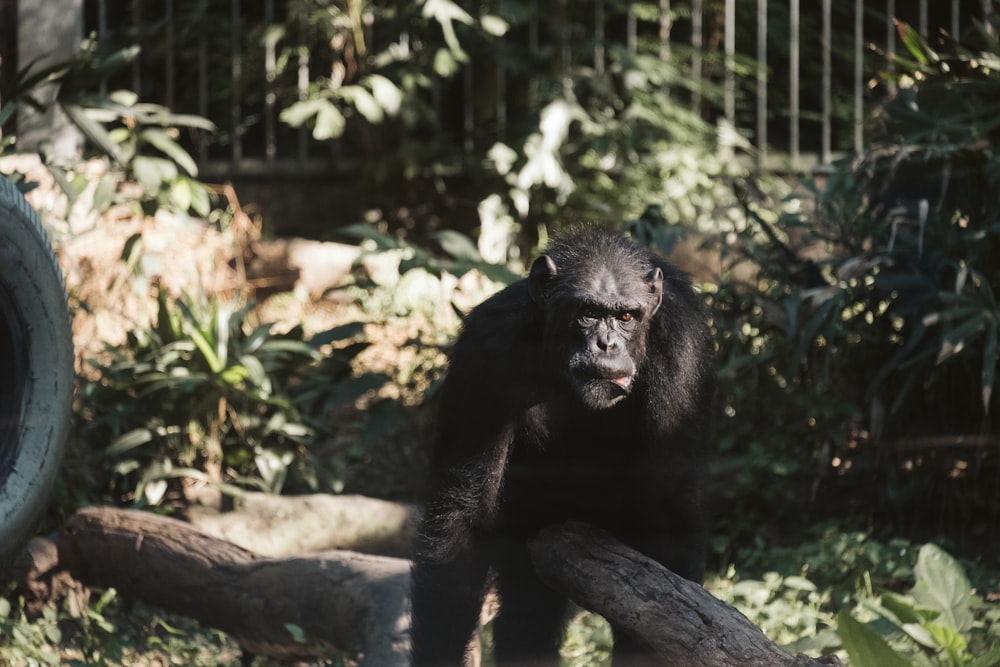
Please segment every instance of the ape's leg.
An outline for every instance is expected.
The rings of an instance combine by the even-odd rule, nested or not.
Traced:
[[[441,564],[417,560],[412,570],[412,660],[415,667],[457,667],[463,664],[470,640],[478,625],[482,605],[484,584],[487,573],[487,566],[484,560],[466,556],[453,562]]]
[[[525,545],[521,545],[501,550],[497,566],[497,581],[500,597],[500,612],[494,624],[494,640],[497,667],[508,665],[522,667],[537,667],[559,664],[559,649],[566,606],[566,599],[548,587],[537,578]]]

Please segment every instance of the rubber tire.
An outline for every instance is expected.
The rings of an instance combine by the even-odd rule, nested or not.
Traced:
[[[0,176],[0,567],[17,553],[33,528],[40,512],[46,505],[61,462],[70,425],[74,382],[74,360],[70,319],[64,280],[53,250],[36,214],[12,183]]]

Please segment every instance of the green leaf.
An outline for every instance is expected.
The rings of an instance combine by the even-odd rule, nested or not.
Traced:
[[[449,255],[454,258],[460,260],[464,260],[480,264],[483,260],[476,246],[469,237],[457,231],[444,229],[438,232],[434,235],[434,239],[440,244],[442,249]]]
[[[936,643],[942,647],[951,657],[959,659],[953,664],[961,664],[961,657],[965,652],[967,647],[967,643],[964,637],[956,630],[950,627],[944,625],[933,623],[928,623],[925,627],[934,639]]]
[[[247,372],[247,377],[253,386],[258,387],[265,396],[272,394],[272,385],[269,377],[259,359],[251,355],[244,355],[240,357],[240,361]]]
[[[365,323],[360,321],[353,321],[316,334],[308,341],[311,346],[315,348],[337,341],[356,339],[364,334],[365,328]]]
[[[127,163],[118,145],[114,142],[105,127],[89,116],[87,110],[75,104],[62,104],[61,108],[73,124],[102,152],[119,164]]]
[[[493,36],[500,37],[507,33],[510,27],[508,22],[496,15],[488,14],[480,17],[480,24],[484,31]]]
[[[312,135],[316,140],[321,141],[339,137],[343,134],[346,122],[345,118],[340,110],[331,103],[327,102],[319,110],[316,115],[315,124]]]
[[[1000,647],[996,647],[985,654],[980,656],[965,665],[967,667],[996,667],[996,665],[1000,664]]]
[[[136,428],[120,436],[104,449],[103,455],[108,456],[116,456],[136,448],[149,442],[153,439],[153,432],[147,428]]]
[[[320,98],[314,98],[297,102],[284,109],[279,115],[282,121],[294,127],[299,127],[315,116],[324,105],[329,104],[328,100]]]
[[[157,192],[164,182],[173,180],[178,176],[177,166],[171,161],[161,158],[138,155],[132,160],[131,167],[136,178],[147,192]]]
[[[158,129],[145,129],[140,134],[140,139],[150,144],[175,162],[189,175],[193,177],[198,175],[197,165],[190,155],[167,131]]]
[[[852,667],[909,667],[910,663],[891,648],[885,640],[869,627],[853,618],[847,610],[841,610],[837,615],[838,631],[848,654]]]
[[[433,18],[439,23],[446,43],[457,60],[465,62],[467,57],[458,40],[455,30],[454,21],[471,26],[474,22],[472,16],[458,5],[450,0],[427,0],[424,5],[423,14],[424,18]]]
[[[926,544],[920,549],[914,571],[917,581],[911,593],[917,604],[941,611],[941,615],[937,620],[941,623],[959,632],[966,632],[972,627],[973,619],[971,608],[972,596],[970,583],[961,566],[947,553],[933,544]]]
[[[286,623],[284,626],[291,636],[294,642],[297,643],[303,644],[307,642],[306,634],[302,628],[294,624]]]
[[[937,53],[932,50],[926,40],[922,37],[918,31],[908,24],[896,19],[892,19],[896,26],[900,39],[914,58],[921,64],[926,65],[933,61],[937,62],[940,58]]]
[[[343,89],[345,96],[351,100],[358,111],[369,122],[373,124],[381,123],[385,117],[384,111],[375,98],[368,90],[360,86],[348,86]]]
[[[403,97],[402,91],[391,81],[382,75],[372,74],[366,79],[371,88],[374,98],[382,109],[389,115],[395,115],[400,109],[402,105]]]
[[[982,370],[982,397],[984,412],[988,414],[994,384],[996,376],[998,334],[998,319],[994,314],[990,319],[990,323],[986,333]]]
[[[434,71],[443,78],[448,78],[454,75],[459,70],[459,63],[452,52],[447,49],[441,48],[435,54],[433,64]]]

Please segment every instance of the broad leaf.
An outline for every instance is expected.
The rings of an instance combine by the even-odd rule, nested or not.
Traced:
[[[909,662],[893,650],[886,641],[869,627],[853,618],[847,610],[842,610],[837,614],[838,629],[845,649],[849,655],[851,667],[909,667]]]

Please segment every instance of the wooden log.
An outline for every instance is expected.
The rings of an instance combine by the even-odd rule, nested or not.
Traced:
[[[204,532],[246,548],[259,555],[275,557],[336,549],[343,549],[385,556],[409,557],[419,519],[417,506],[354,495],[313,494],[294,496],[285,496],[247,491],[235,498],[233,509],[226,511],[204,504],[193,504],[184,510],[184,518]]]
[[[544,581],[582,606],[602,615],[617,628],[627,633],[655,653],[663,664],[691,667],[762,667],[820,665],[840,665],[836,656],[813,659],[803,655],[792,657],[774,644],[741,613],[714,597],[701,586],[672,573],[655,561],[624,545],[602,531],[583,524],[573,523],[546,528],[531,544],[531,553],[536,570]]]
[[[60,565],[86,584],[115,588],[122,594],[196,619],[228,633],[252,653],[283,659],[316,655],[326,646],[349,652],[361,651],[363,666],[382,667],[409,665],[408,616],[409,560],[339,551],[318,553],[308,558],[273,559],[260,557],[245,549],[204,534],[181,521],[144,512],[103,507],[81,510],[71,518],[58,541]],[[309,643],[297,642],[288,625],[300,627]]]

